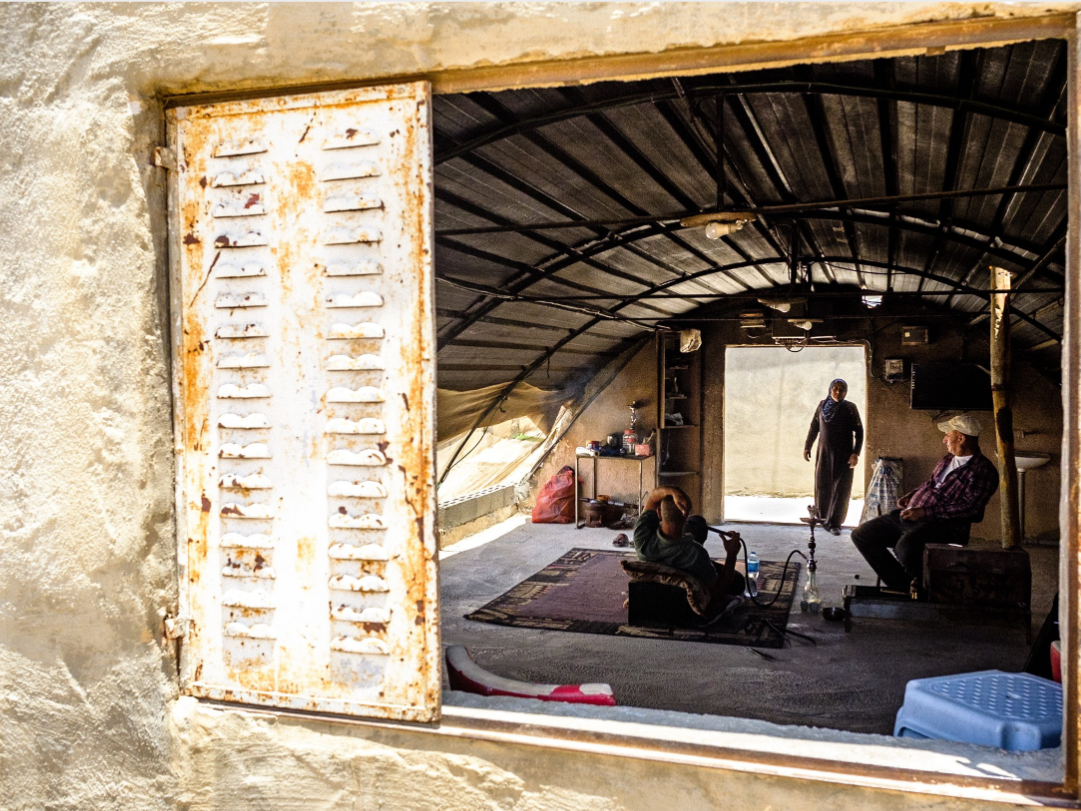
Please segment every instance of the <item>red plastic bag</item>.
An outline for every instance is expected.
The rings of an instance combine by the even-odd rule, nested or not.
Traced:
[[[573,467],[564,466],[541,489],[532,511],[532,523],[571,523],[574,519],[575,506],[574,499],[578,496]]]

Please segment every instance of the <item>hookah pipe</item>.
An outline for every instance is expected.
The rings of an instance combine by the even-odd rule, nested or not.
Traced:
[[[814,551],[815,545],[813,533],[815,523],[811,523],[812,536],[809,546],[810,558],[798,549],[793,549],[787,557],[782,570],[781,580],[776,593],[766,602],[759,601],[757,585],[747,581],[748,594],[753,602],[760,607],[769,607],[778,599],[783,590],[788,568],[793,556],[798,555],[808,562],[810,577],[801,606],[801,610],[806,610],[808,591],[813,586],[813,594],[817,599],[817,587],[813,585],[816,566],[814,559]],[[773,629],[785,642],[790,637],[796,637],[813,645],[817,644],[813,637],[795,631],[789,628],[779,628],[769,619],[765,619],[764,623]],[[723,539],[729,539],[732,534],[708,525],[707,529],[717,534]],[[747,560],[747,549],[746,542],[739,538],[743,550],[745,565]],[[774,658],[752,648],[752,652],[769,659]],[[808,522],[822,523],[812,511],[812,517]],[[817,611],[817,601],[813,610]],[[814,507],[808,508],[813,511]]]
[[[809,516],[800,518],[801,522],[808,524],[810,529],[810,539],[808,545],[809,556],[808,563],[808,581],[805,587],[800,606],[802,611],[809,610],[813,613],[817,613],[821,600],[817,585],[816,573],[817,565],[815,558],[816,543],[815,538],[815,527],[824,525],[825,521],[820,517],[816,506],[812,505],[808,507]]]
[[[811,557],[809,561],[807,556],[799,549],[792,550],[787,557],[782,570],[781,580],[777,591],[768,602],[763,602],[758,599],[757,585],[753,584],[748,580],[747,584],[748,592],[752,601],[757,605],[763,607],[769,607],[778,599],[784,588],[784,583],[792,557],[798,555],[807,561],[811,572],[815,570],[815,565],[813,556],[814,552],[813,527],[812,528],[812,540],[810,545]],[[714,532],[723,539],[729,539],[733,533],[726,532],[709,525],[708,530]],[[746,542],[737,535],[741,543],[746,570],[748,552]]]

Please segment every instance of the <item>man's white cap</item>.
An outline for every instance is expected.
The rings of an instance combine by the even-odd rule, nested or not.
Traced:
[[[980,432],[980,424],[974,417],[967,415],[958,415],[945,422],[938,423],[938,429],[945,433],[953,430],[957,431],[968,436],[977,437]]]

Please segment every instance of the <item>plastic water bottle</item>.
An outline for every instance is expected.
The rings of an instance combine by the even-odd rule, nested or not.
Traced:
[[[756,552],[752,551],[748,553],[747,564],[747,571],[748,589],[752,594],[757,593],[757,586],[759,571],[759,559]]]

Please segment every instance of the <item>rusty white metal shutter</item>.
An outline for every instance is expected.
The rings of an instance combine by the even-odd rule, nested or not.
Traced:
[[[179,525],[182,610],[191,621],[182,652],[183,689],[191,695],[254,704],[418,721],[438,719],[440,702],[434,478],[434,336],[431,226],[430,97],[426,82],[385,87],[179,108],[170,111],[169,136],[177,163],[170,190]]]

